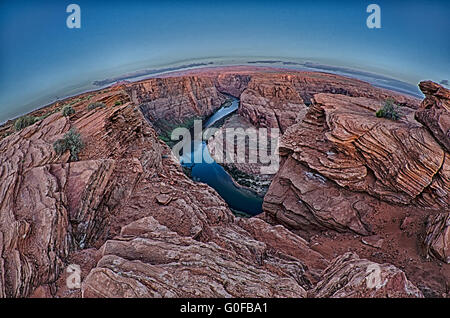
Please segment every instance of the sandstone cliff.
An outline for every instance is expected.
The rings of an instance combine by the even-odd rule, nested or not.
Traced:
[[[423,276],[433,275],[434,269],[426,268],[423,253],[416,250],[416,244],[426,245],[429,254],[448,263],[448,225],[444,215],[429,218],[426,243],[422,242],[428,216],[450,210],[450,176],[448,166],[448,150],[440,144],[441,133],[419,123],[414,118],[424,113],[424,106],[416,112],[410,107],[400,107],[401,119],[396,121],[373,116],[382,105],[377,99],[364,97],[352,97],[339,94],[320,94],[313,95],[312,103],[303,119],[287,129],[280,142],[281,167],[273,180],[265,197],[263,207],[268,219],[285,225],[304,236],[323,242],[329,240],[322,235],[329,229],[344,233],[353,233],[378,238],[357,242],[362,247],[354,247],[357,251],[367,244],[387,253],[392,248],[403,250],[409,255],[409,261],[417,261]],[[425,99],[426,109],[434,109],[446,103],[448,91],[439,87],[439,93]],[[408,224],[420,225],[412,241],[401,237]],[[429,83],[423,83],[419,86],[428,94]],[[383,243],[394,238],[396,243],[387,246]],[[394,229],[386,223],[390,219],[396,224]],[[445,266],[442,275],[448,275],[449,267]],[[441,109],[440,119],[448,115]],[[400,265],[402,257],[398,257],[394,263]],[[345,244],[350,244],[351,239],[346,235]],[[421,284],[427,284],[426,279],[419,279]],[[435,127],[432,121],[429,126]]]
[[[402,297],[443,296],[448,290],[448,267],[440,267],[438,261],[426,262],[414,247],[425,231],[423,220],[448,206],[448,154],[428,129],[413,121],[415,100],[399,96],[397,101],[403,104],[404,119],[393,124],[372,114],[384,96],[380,90],[338,76],[275,72],[216,72],[211,73],[151,79],[135,83],[126,83],[64,100],[32,113],[37,116],[52,114],[19,132],[12,132],[11,121],[3,129],[10,135],[0,140],[0,297],[7,297],[325,297]],[[225,100],[223,93],[243,97],[240,113],[251,121],[251,109],[258,113],[253,124],[281,128],[285,132],[282,142],[283,165],[273,181],[264,203],[265,215],[249,219],[235,217],[220,196],[209,186],[189,180],[171,154],[170,149],[159,139],[152,125],[161,119],[179,123],[193,116],[207,117]],[[51,145],[71,128],[79,130],[85,144],[77,162],[70,162],[69,153],[57,155]],[[447,255],[448,227],[440,217],[430,221],[426,244],[430,255]],[[66,283],[68,264],[78,264],[81,268],[81,289],[69,289]],[[366,284],[367,268],[379,264],[382,278],[387,283],[380,289]],[[60,106],[71,103],[76,113],[63,118]],[[103,102],[106,106],[93,109],[86,107],[93,102]],[[266,112],[266,122],[259,118]],[[358,244],[364,235],[366,243]],[[361,258],[347,251],[357,252]]]
[[[419,103],[417,99],[375,87],[365,82],[350,78],[331,74],[314,72],[278,71],[273,70],[269,72],[225,73],[217,76],[219,89],[241,99],[241,106],[238,113],[246,118],[254,125],[258,127],[269,127],[278,128],[283,132],[297,120],[303,117],[314,95],[318,93],[328,93],[359,97],[365,97],[381,101],[392,97],[398,105],[414,109],[418,108]]]
[[[421,104],[419,109],[416,113],[416,119],[424,125],[429,128],[431,132],[437,140],[439,142],[445,147],[447,151],[450,151],[450,94],[449,90],[431,81],[420,82],[419,86],[426,97]]]
[[[195,116],[204,117],[211,115],[215,110],[219,108],[226,99],[217,89],[212,78],[206,77],[189,76],[183,77],[156,78],[128,85],[127,89],[134,103],[139,106],[145,117],[151,122],[155,123],[159,120],[162,120],[174,123],[180,123]]]
[[[162,143],[136,106],[129,103],[90,110],[86,109],[87,103],[76,107],[76,113],[69,118],[57,113],[1,140],[2,181],[1,232],[0,292],[3,297],[36,296],[88,297],[99,296],[154,296],[177,297],[214,296],[305,297],[307,292],[317,281],[327,262],[321,255],[311,250],[307,242],[281,227],[274,227],[261,220],[240,220],[235,218],[222,199],[208,186],[194,182],[187,178],[170,155],[170,149]],[[58,157],[53,150],[51,143],[71,128],[76,127],[87,145],[80,154],[80,162],[68,162],[69,154]],[[68,290],[65,284],[67,274],[64,270],[71,262],[82,263],[83,279],[81,292]],[[287,250],[278,240],[296,243]],[[311,255],[303,261],[298,256]]]

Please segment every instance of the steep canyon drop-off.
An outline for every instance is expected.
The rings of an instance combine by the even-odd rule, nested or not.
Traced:
[[[41,116],[71,102],[76,112],[66,118],[58,111],[19,132],[13,132],[12,121],[1,127],[0,154],[0,297],[368,297],[401,297],[448,296],[450,281],[450,236],[449,223],[450,191],[449,132],[450,92],[433,82],[422,82],[419,86],[427,97],[422,101],[380,89],[361,81],[331,74],[236,67],[155,78],[133,83],[121,83],[100,91],[83,94],[35,111],[30,115]],[[240,98],[239,116],[250,126],[280,128],[283,134],[280,144],[281,165],[264,197],[263,214],[253,218],[236,218],[219,195],[209,186],[190,180],[170,154],[170,149],[159,139],[154,127],[162,120],[177,124],[195,116],[206,117],[219,108],[226,99],[224,93]],[[58,156],[51,145],[73,127],[78,129],[86,145],[76,162],[69,162],[70,153]],[[400,106],[401,120],[395,121],[376,117],[375,112],[389,96]],[[67,264],[80,264],[82,271],[82,289],[67,289]],[[367,266],[376,263],[381,267],[382,284],[376,288],[366,288]],[[89,110],[86,106],[93,102],[102,102],[107,106]]]

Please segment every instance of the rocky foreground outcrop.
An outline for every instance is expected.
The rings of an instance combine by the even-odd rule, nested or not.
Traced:
[[[449,90],[440,85],[430,81],[424,81],[418,85],[426,97],[421,104],[419,109],[415,115],[417,120],[429,129],[435,138],[444,146],[447,151],[450,151],[450,94]]]
[[[280,146],[280,153],[300,163],[318,175],[330,180],[339,187],[360,193],[366,193],[384,201],[402,204],[409,204],[419,199],[424,190],[432,185],[434,176],[440,173],[446,157],[446,153],[427,130],[410,119],[414,112],[405,108],[402,120],[394,121],[383,118],[378,118],[373,115],[381,106],[378,102],[366,98],[345,96],[334,94],[317,94],[311,107],[301,123],[291,126],[282,139]],[[439,205],[445,209],[450,208],[448,185],[444,176],[444,184],[435,194],[435,202],[420,202],[430,206]]]
[[[343,96],[355,93],[359,82],[332,75],[282,74],[235,71],[230,70],[219,75],[220,71],[120,84],[101,91],[88,93],[59,102],[32,113],[40,116],[47,112],[53,114],[19,132],[12,132],[10,122],[2,129],[10,135],[0,140],[0,297],[352,297],[401,297],[444,296],[448,289],[448,267],[443,267],[435,260],[428,262],[414,249],[422,232],[421,220],[448,207],[448,154],[426,128],[412,122],[414,99],[403,98],[404,119],[396,124],[374,117],[373,113],[383,93],[379,89],[359,90],[359,97]],[[283,129],[283,165],[273,181],[264,203],[265,215],[249,219],[235,217],[220,196],[210,186],[192,181],[187,177],[152,127],[159,119],[180,123],[193,116],[209,116],[225,99],[223,93],[244,96],[242,114],[251,109],[269,114],[265,123],[257,115],[254,122]],[[77,128],[85,144],[77,162],[70,162],[69,151],[59,156],[54,152],[53,143],[72,128]],[[447,227],[440,218],[431,220],[427,243],[431,255],[446,255]],[[66,281],[71,275],[71,264],[80,265],[81,288],[70,288]],[[69,102],[76,112],[68,117],[63,117],[58,107]],[[89,109],[88,104],[103,101],[104,107]],[[355,243],[369,234],[362,247]],[[332,94],[311,95],[308,85],[314,93],[327,92]],[[379,277],[370,270],[380,267]],[[287,118],[281,111],[288,107]],[[301,142],[311,142],[309,149]],[[371,284],[370,277],[381,284]]]
[[[278,128],[282,133],[295,122],[297,117],[302,115],[306,111],[306,107],[300,94],[295,88],[293,84],[289,81],[290,77],[286,76],[288,78],[280,77],[267,78],[261,77],[254,77],[249,83],[247,87],[240,97],[240,104],[239,114],[250,121],[254,125],[258,127],[263,127]]]
[[[82,284],[82,297],[306,297],[306,292],[293,277],[280,275],[269,271],[258,265],[253,261],[234,252],[229,251],[215,244],[209,244],[197,241],[189,237],[183,237],[161,225],[153,217],[147,217],[131,223],[122,228],[120,236],[106,242],[101,249],[102,257],[95,268],[91,271]],[[302,266],[294,263],[285,264],[291,268],[292,274],[303,275]],[[261,243],[254,245],[256,250],[264,248]],[[248,240],[248,237],[241,237]]]
[[[418,298],[423,297],[422,292],[409,282],[404,273],[391,264],[377,264],[364,259],[360,259],[357,255],[351,253],[347,253],[336,258],[324,272],[323,278],[311,292],[314,297],[339,298],[395,298],[399,297],[404,298]]]
[[[427,249],[427,253],[431,256],[437,258],[445,263],[450,264],[450,211],[445,213],[440,213],[436,215],[430,216],[427,223],[427,229],[426,233],[425,244]]]
[[[413,118],[424,109],[416,111],[408,107],[400,107],[401,120],[396,121],[375,117],[375,113],[383,105],[375,99],[364,97],[352,97],[339,94],[320,94],[315,95],[307,112],[301,121],[290,126],[281,138],[280,149],[282,164],[265,197],[263,207],[267,217],[274,222],[284,224],[307,238],[330,229],[340,232],[356,233],[364,236],[377,237],[377,243],[371,246],[384,251],[383,241],[393,236],[400,237],[385,221],[395,217],[394,224],[403,219],[397,230],[399,232],[411,223],[421,224],[422,232],[428,216],[450,210],[450,176],[448,166],[449,153],[429,127],[422,125]],[[426,240],[419,243],[426,246],[429,254],[447,263],[448,234],[445,216],[430,216]],[[422,102],[432,109],[446,103],[444,88],[440,88],[432,100]],[[415,246],[405,248],[418,253]],[[424,263],[421,257],[416,256],[417,262]],[[369,245],[366,238],[360,242]],[[429,82],[420,87],[430,87]],[[405,249],[404,241],[401,248]]]

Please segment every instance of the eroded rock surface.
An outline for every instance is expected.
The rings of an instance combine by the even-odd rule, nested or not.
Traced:
[[[419,109],[416,113],[416,119],[429,129],[437,140],[445,147],[447,151],[450,151],[450,90],[447,89],[440,85],[430,81],[424,81],[418,85],[426,97],[422,102]]]
[[[27,296],[37,286],[45,282],[55,280],[64,266],[64,260],[75,245],[91,235],[99,202],[105,194],[105,187],[113,165],[113,161],[91,160],[68,163],[69,154],[58,157],[53,150],[52,142],[54,141],[69,129],[69,121],[63,117],[52,115],[46,119],[0,141],[1,149],[7,150],[0,154],[1,183],[0,188],[2,200],[0,206],[0,242],[1,248],[0,287],[3,296],[14,297]]]
[[[180,123],[195,116],[204,117],[212,114],[215,110],[219,108],[226,99],[217,89],[214,83],[214,79],[208,77],[186,76],[180,77],[156,78],[133,84],[129,84],[127,89],[134,103],[138,105],[146,118],[152,122],[156,123],[161,120],[173,123]]]
[[[420,284],[421,289],[435,290],[440,297],[445,292],[441,272],[426,276],[434,267],[420,272],[422,264],[417,259],[400,269],[383,263],[384,256],[360,249],[372,258],[380,259],[383,278],[387,283],[374,291],[363,290],[364,267],[376,263],[345,255],[329,264],[335,256],[329,250],[342,254],[357,245],[338,246],[310,236],[331,228],[345,235],[379,235],[382,245],[365,247],[383,253],[390,248],[391,241],[380,223],[373,222],[373,215],[388,224],[387,214],[400,218],[411,212],[411,224],[415,225],[428,214],[408,209],[412,204],[433,209],[445,208],[448,201],[448,156],[427,129],[412,121],[415,100],[397,95],[397,102],[403,105],[404,119],[396,124],[373,116],[381,100],[390,94],[362,82],[328,74],[272,71],[265,73],[245,70],[170,77],[118,84],[104,90],[79,95],[32,113],[40,116],[50,111],[54,114],[0,141],[0,297],[250,297],[363,296],[422,297],[421,293],[406,279],[405,273]],[[225,101],[223,93],[244,98],[243,113],[248,112],[247,120],[251,120],[251,109],[260,114],[254,118],[254,126],[280,127],[285,133],[282,146],[283,164],[273,182],[264,204],[266,215],[250,219],[236,218],[220,196],[210,186],[189,180],[152,127],[158,119],[181,123],[195,116],[206,117]],[[85,144],[77,162],[69,162],[69,152],[56,156],[52,143],[71,128],[77,128]],[[66,285],[68,264],[80,264],[82,288],[73,290]],[[64,118],[59,108],[69,102],[77,112]],[[95,101],[103,102],[106,106],[90,110],[86,106]],[[315,95],[313,106],[307,106],[313,97],[311,92],[335,93]],[[425,283],[413,275],[415,271],[427,279]],[[340,291],[336,292],[335,281],[342,282]],[[400,204],[397,211],[390,205],[392,201]],[[352,276],[351,280],[344,284],[343,278]],[[352,263],[359,270],[349,271]],[[348,286],[356,286],[353,294]]]
[[[325,271],[322,279],[310,294],[315,297],[338,298],[359,298],[363,297],[372,298],[418,298],[423,297],[422,293],[408,280],[403,272],[394,266],[389,264],[377,264],[367,260],[361,259],[354,253],[347,253],[336,258]]]
[[[417,99],[382,89],[376,88],[365,82],[354,79],[336,75],[316,72],[305,72],[287,71],[281,72],[274,70],[270,72],[260,73],[249,72],[246,78],[243,73],[219,75],[219,86],[222,91],[228,92],[237,97],[240,91],[241,105],[239,113],[257,127],[267,127],[278,128],[283,132],[292,124],[302,119],[308,110],[305,104],[309,105],[315,94],[322,93],[338,94],[356,97],[365,97],[381,102],[391,97],[399,105],[413,109],[418,108],[419,103]]]
[[[447,287],[449,283],[448,276],[449,268],[427,264],[422,253],[417,251],[417,246],[422,244],[426,220],[430,215],[426,243],[428,253],[446,262],[446,228],[436,214],[450,208],[450,186],[448,152],[428,129],[414,119],[415,111],[410,107],[400,107],[401,119],[396,121],[376,117],[375,113],[382,105],[381,101],[371,98],[319,93],[315,95],[303,119],[288,128],[281,139],[280,145],[281,165],[264,199],[263,209],[266,217],[270,222],[283,224],[305,237],[315,240],[321,253],[330,253],[334,250],[325,246],[334,244],[328,233],[329,229],[343,233],[356,233],[369,238],[341,234],[341,246],[355,246],[354,250],[377,260],[387,260],[404,268],[426,294],[436,296],[431,290],[435,287],[436,277],[441,275]],[[393,248],[403,252],[405,256],[386,257]],[[389,223],[397,224],[401,218],[405,221],[394,228]],[[369,252],[372,248],[379,251]]]
[[[430,216],[428,220],[427,228],[425,240],[425,244],[427,249],[427,253],[431,256],[436,258],[448,264],[450,263],[450,211],[445,213],[440,213],[436,215]]]
[[[308,224],[314,225],[318,223],[337,230],[349,229],[360,234],[370,234],[370,226],[363,221],[366,213],[374,213],[377,200],[405,205],[415,203],[427,189],[438,187],[440,196],[430,195],[419,203],[429,208],[437,206],[446,209],[450,208],[449,199],[447,169],[443,169],[446,153],[429,133],[427,129],[414,122],[412,111],[405,107],[402,121],[394,121],[375,117],[374,113],[380,107],[379,103],[371,99],[332,94],[317,94],[314,98],[314,102],[302,122],[291,126],[283,136],[280,145],[280,154],[286,159],[271,185],[265,199],[264,208],[267,213],[295,227],[303,227]]]
[[[298,91],[297,92],[291,83],[282,77],[280,79],[273,77],[269,79],[265,78],[254,77],[249,83],[247,87],[240,97],[241,101],[239,112],[240,115],[250,120],[250,122],[258,127],[263,127],[278,128],[283,133],[289,126],[293,124],[298,116],[306,111],[306,106]]]
[[[122,228],[120,237],[107,241],[101,249],[103,255],[96,268],[92,270],[83,283],[82,292],[83,297],[305,297],[307,292],[291,277],[283,277],[264,269],[234,252],[220,247],[212,243],[208,244],[196,241],[188,237],[182,237],[161,225],[153,217],[147,217],[129,224]]]

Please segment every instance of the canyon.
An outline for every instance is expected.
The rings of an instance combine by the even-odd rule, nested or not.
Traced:
[[[42,119],[19,131],[14,131],[14,121],[8,121],[0,129],[0,297],[399,297],[450,297],[450,161],[449,153],[450,121],[450,91],[435,83],[426,80],[418,85],[425,95],[424,101],[376,87],[362,81],[332,74],[252,67],[225,67],[184,72],[133,82],[121,82],[106,88],[61,100],[28,114]],[[193,118],[208,118],[224,104],[228,95],[241,100],[237,113],[225,120],[224,127],[238,123],[246,127],[278,128],[282,132],[279,144],[280,168],[275,174],[263,177],[267,184],[263,193],[263,213],[250,218],[236,216],[214,188],[189,178],[159,135],[165,127],[180,125]],[[76,161],[71,161],[69,150],[58,156],[52,144],[73,128],[79,132],[85,145]],[[389,97],[398,105],[401,118],[397,121],[376,117],[375,113]],[[66,283],[70,263],[81,267],[81,288],[71,289]],[[259,178],[256,166],[237,164],[236,169]],[[63,105],[71,105],[76,112],[66,117],[60,112]],[[379,284],[368,284],[375,267]],[[90,103],[103,103],[103,107],[90,109]]]

